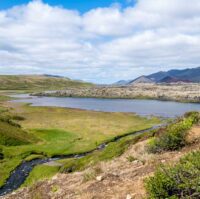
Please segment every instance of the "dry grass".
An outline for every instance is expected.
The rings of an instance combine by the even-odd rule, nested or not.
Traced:
[[[85,139],[96,140],[108,138],[118,135],[147,128],[155,124],[160,122],[157,118],[149,119],[144,118],[140,117],[133,114],[119,113],[111,113],[90,111],[86,111],[75,109],[60,108],[50,107],[38,107],[22,106],[18,105],[16,108],[26,119],[19,123],[26,129],[60,129],[77,134],[78,134],[80,138]]]

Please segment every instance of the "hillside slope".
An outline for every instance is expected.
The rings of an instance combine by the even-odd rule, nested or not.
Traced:
[[[182,81],[191,82],[200,82],[200,67],[196,67],[198,68],[185,69],[181,70],[170,70],[166,72],[161,71],[150,75],[148,76],[147,77],[157,82],[161,82],[160,81],[164,82],[164,79],[167,77],[171,77],[173,79],[175,78],[178,82],[178,80]]]
[[[65,89],[68,87],[85,87],[90,86],[93,84],[77,81],[71,80],[67,78],[50,76],[44,75],[0,75],[0,90],[55,90],[59,89],[60,90]]]
[[[137,78],[136,79],[129,82],[128,85],[131,85],[139,83],[154,83],[154,81],[149,78],[148,78],[144,76],[141,76]]]
[[[16,115],[2,115],[2,112],[0,115],[0,145],[9,146],[15,146],[27,144],[37,140],[36,139],[33,135],[31,135],[22,129],[20,125],[15,121],[18,120],[22,120],[23,118]]]
[[[146,192],[143,180],[152,175],[156,169],[161,164],[177,164],[182,157],[192,151],[199,150],[200,144],[200,127],[196,126],[191,129],[188,136],[191,144],[178,151],[170,151],[159,154],[149,154],[146,149],[148,142],[148,140],[141,141],[136,144],[131,146],[124,154],[110,161],[102,162],[83,171],[79,172],[64,174],[57,174],[50,180],[37,183],[36,185],[30,188],[24,188],[12,194],[2,197],[5,199],[27,199],[38,198],[47,199],[56,198],[60,199],[64,198],[77,199],[89,199],[93,198],[104,199],[120,199],[124,198],[136,199],[147,198]]]

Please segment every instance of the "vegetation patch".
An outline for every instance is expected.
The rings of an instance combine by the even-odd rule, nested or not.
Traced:
[[[186,137],[188,131],[193,125],[194,124],[198,123],[200,119],[199,113],[197,112],[189,112],[191,113],[187,113],[185,116],[175,123],[171,123],[173,124],[167,126],[158,136],[151,139],[148,146],[148,150],[153,153],[158,153],[164,151],[171,151],[176,150],[181,148],[187,144]]]
[[[35,169],[33,169],[28,177],[22,186],[29,186],[34,184],[40,180],[48,179],[55,175],[59,171],[59,167],[57,166],[40,165],[37,166],[33,168]]]
[[[159,199],[169,198],[173,199],[184,198],[188,198],[195,199],[199,198],[200,194],[200,151],[196,151],[187,155],[183,158],[181,159],[179,163],[174,166],[163,166],[163,165],[155,172],[154,176],[147,179],[146,182],[146,188],[150,199],[154,199],[161,198]]]
[[[127,158],[127,159],[129,162],[133,162],[134,161],[138,159],[132,156],[130,154]]]
[[[12,99],[11,97],[4,95],[1,94],[0,97],[0,102],[4,102]]]
[[[152,132],[148,132],[140,135],[132,135],[122,138],[118,141],[109,143],[107,147],[104,149],[99,151],[95,151],[95,152],[84,157],[83,158],[75,159],[74,158],[68,159],[59,160],[58,162],[62,163],[63,165],[60,170],[60,172],[70,172],[79,171],[84,169],[90,166],[94,165],[99,162],[109,160],[115,157],[117,157],[123,154],[126,149],[132,144],[134,144],[138,142],[139,140],[146,139],[149,137],[150,137],[154,134]]]
[[[44,158],[44,156],[39,154],[32,154],[28,156],[23,160],[28,161],[35,160],[36,159],[40,159]]]
[[[0,118],[0,145],[11,146],[23,145],[31,143],[34,140],[32,136],[31,137],[28,133],[21,129],[21,127],[15,123],[10,120],[7,120]]]

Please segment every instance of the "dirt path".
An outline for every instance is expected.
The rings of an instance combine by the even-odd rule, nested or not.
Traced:
[[[158,155],[148,154],[145,148],[147,141],[140,142],[130,147],[122,156],[107,162],[102,162],[95,166],[82,172],[78,172],[71,174],[59,174],[55,176],[49,181],[41,182],[31,188],[26,188],[10,195],[3,197],[6,199],[132,199],[138,199],[145,198],[144,180],[147,176],[152,175],[156,167],[161,163],[168,163],[173,164],[177,162],[182,156],[191,151],[200,149],[200,127],[193,127],[188,135],[188,139],[191,144],[179,151],[162,153]]]

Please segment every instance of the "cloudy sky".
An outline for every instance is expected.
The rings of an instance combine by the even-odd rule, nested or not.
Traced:
[[[56,0],[45,0],[47,1],[37,0],[30,1],[22,0],[0,0],[0,74],[54,74],[66,76],[72,78],[101,83],[110,83],[122,79],[132,79],[143,74],[147,74],[162,70],[168,70],[174,68],[178,68],[195,67],[200,65],[200,0],[140,0],[136,1],[130,0]]]

